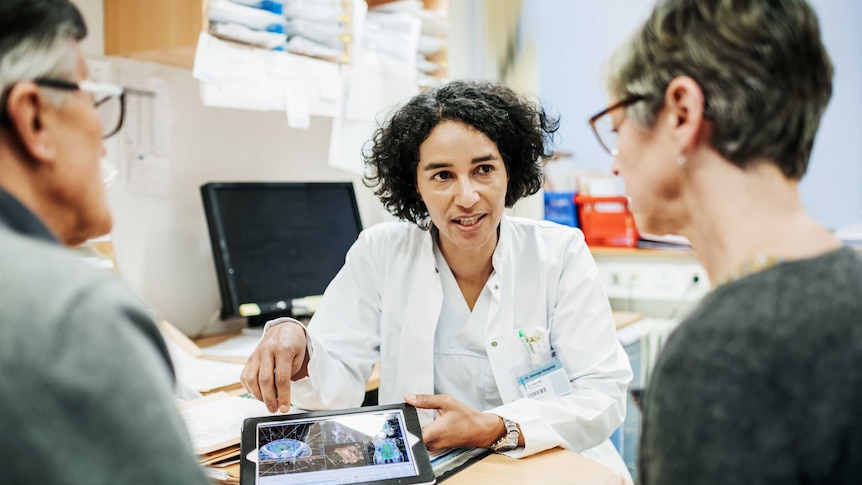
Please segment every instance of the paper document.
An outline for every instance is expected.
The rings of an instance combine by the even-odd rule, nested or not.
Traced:
[[[836,230],[834,234],[844,243],[853,246],[862,246],[862,223],[858,222],[843,227]]]
[[[195,453],[201,455],[233,445],[239,444],[242,424],[245,418],[270,414],[263,402],[239,396],[229,396],[224,393],[217,393],[197,400],[181,403],[180,408],[183,419],[190,434]]]
[[[342,94],[342,78],[339,64],[288,53],[252,48],[221,40],[202,32],[197,48],[193,76],[201,81],[200,91],[204,106],[270,111],[287,111],[292,126],[301,127],[308,125],[310,116],[334,116]]]
[[[203,358],[208,358],[217,357],[234,360],[245,363],[248,359],[255,349],[260,341],[261,335],[252,335],[240,334],[221,343],[201,349]]]
[[[190,388],[202,393],[206,393],[222,389],[240,386],[240,380],[243,364],[223,362],[199,358],[190,357],[177,350],[175,345],[168,341],[168,345],[177,375],[177,380]]]
[[[256,50],[249,46],[221,40],[203,31],[199,36],[192,75],[195,78],[208,84],[242,86],[254,89],[262,88],[265,72],[265,67],[261,57],[255,55]]]
[[[476,448],[462,447],[460,448],[452,448],[430,452],[429,450],[429,456],[435,476],[439,478],[443,475],[465,464],[472,459],[486,456],[492,452],[486,448]]]
[[[343,114],[348,120],[364,122],[369,121],[376,121],[379,114],[385,114],[392,108],[401,104],[418,93],[415,70],[411,66],[382,55],[371,52],[357,52],[349,74],[349,88]]]
[[[244,365],[240,363],[222,362],[198,357],[200,350],[192,342],[191,347],[187,344],[183,345],[183,340],[176,335],[172,335],[171,331],[165,331],[166,325],[171,325],[160,322],[159,326],[162,332],[174,366],[178,383],[188,388],[201,393],[205,393],[227,388],[240,386],[240,376]]]

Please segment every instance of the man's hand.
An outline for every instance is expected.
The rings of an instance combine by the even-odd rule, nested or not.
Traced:
[[[421,394],[404,396],[406,402],[418,408],[437,410],[437,418],[422,428],[423,439],[428,449],[433,451],[446,448],[463,446],[482,447],[488,447],[501,436],[505,433],[505,426],[502,419],[497,415],[479,412],[460,402],[448,395],[434,395]]]
[[[306,376],[308,360],[307,350],[307,338],[303,327],[294,322],[285,322],[269,328],[246,364],[241,375],[242,385],[254,396],[265,403],[269,412],[288,412],[290,407],[290,382]]]

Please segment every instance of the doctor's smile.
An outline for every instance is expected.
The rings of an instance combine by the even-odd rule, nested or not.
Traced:
[[[452,221],[461,226],[462,230],[467,230],[476,229],[477,224],[484,218],[484,214],[478,216],[459,218],[461,219],[455,219]]]

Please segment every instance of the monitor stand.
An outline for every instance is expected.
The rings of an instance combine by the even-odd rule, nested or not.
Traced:
[[[264,326],[267,322],[276,318],[283,317],[292,317],[291,311],[288,309],[284,309],[286,310],[259,314],[261,315],[251,316],[247,317],[248,327],[252,328],[255,327],[260,327]]]

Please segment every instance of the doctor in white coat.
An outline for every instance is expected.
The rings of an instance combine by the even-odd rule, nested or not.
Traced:
[[[371,170],[366,182],[401,222],[383,223],[363,231],[347,255],[345,265],[332,281],[308,327],[286,318],[268,322],[264,336],[242,373],[243,385],[272,411],[294,405],[309,409],[359,407],[375,362],[381,362],[379,403],[407,402],[421,409],[425,442],[431,450],[455,446],[489,447],[517,458],[558,446],[583,453],[630,477],[620,457],[607,438],[625,419],[625,391],[633,373],[616,337],[611,310],[581,231],[547,222],[507,217],[503,210],[542,187],[542,157],[547,155],[558,123],[539,106],[498,84],[457,81],[418,95],[394,113],[377,131],[365,162]]]

